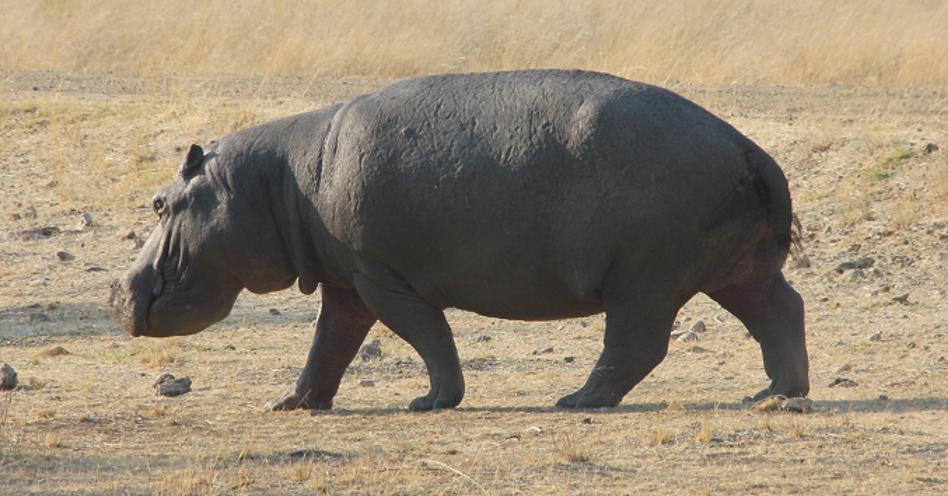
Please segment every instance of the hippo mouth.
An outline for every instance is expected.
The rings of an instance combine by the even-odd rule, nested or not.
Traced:
[[[146,305],[142,306],[142,319],[146,329],[153,329],[156,318],[155,312],[160,309],[163,303],[173,295],[179,296],[188,290],[189,272],[187,264],[187,252],[177,243],[166,242],[160,258],[154,267],[156,275],[149,299]]]

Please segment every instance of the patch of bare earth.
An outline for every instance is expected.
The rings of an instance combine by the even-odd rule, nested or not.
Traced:
[[[198,336],[165,340],[128,339],[108,320],[104,306],[110,280],[125,270],[154,221],[146,206],[154,189],[172,175],[184,147],[258,122],[342,100],[385,83],[377,79],[132,78],[41,73],[1,73],[0,90],[0,359],[17,368],[20,388],[0,394],[0,492],[206,494],[247,493],[601,493],[861,493],[944,494],[948,489],[948,122],[948,95],[942,90],[844,87],[708,86],[680,85],[673,87],[730,121],[774,155],[788,173],[803,231],[804,254],[788,263],[787,275],[806,298],[814,412],[805,414],[757,413],[740,399],[766,385],[758,347],[734,318],[702,296],[682,309],[678,326],[686,330],[701,319],[706,327],[696,341],[672,342],[668,359],[615,409],[573,412],[551,409],[554,400],[582,384],[600,349],[602,317],[543,323],[501,321],[449,311],[467,379],[468,394],[458,410],[411,415],[404,406],[428,387],[423,364],[408,346],[380,325],[371,334],[381,342],[382,359],[353,362],[330,412],[263,413],[262,406],[293,383],[309,347],[317,301],[289,291],[265,296],[243,295],[231,317]],[[175,398],[156,397],[151,385],[163,370],[193,379],[191,392]]]

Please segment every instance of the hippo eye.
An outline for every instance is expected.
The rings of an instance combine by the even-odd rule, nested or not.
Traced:
[[[163,199],[159,197],[153,199],[152,207],[155,213],[160,216],[163,212],[165,208],[165,203]]]

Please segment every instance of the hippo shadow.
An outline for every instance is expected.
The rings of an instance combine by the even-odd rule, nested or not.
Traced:
[[[948,398],[905,398],[900,399],[840,400],[814,400],[813,409],[814,413],[881,413],[890,412],[895,413],[929,411],[948,411]],[[664,411],[670,406],[666,403],[649,402],[625,404],[610,408],[568,410],[554,407],[514,406],[483,406],[467,407],[461,406],[455,409],[458,413],[568,413],[572,412],[597,415],[612,415],[636,413],[652,413]],[[348,416],[352,415],[379,416],[408,413],[404,407],[388,407],[386,408],[336,408],[332,410],[314,411],[314,415]],[[720,410],[731,411],[750,410],[754,404],[750,402],[702,402],[680,404],[682,411],[702,412]]]

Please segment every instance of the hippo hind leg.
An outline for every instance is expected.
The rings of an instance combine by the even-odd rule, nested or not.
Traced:
[[[779,272],[774,275],[763,279],[734,285],[713,292],[708,295],[740,320],[759,344],[762,350],[765,371],[771,380],[771,385],[753,397],[754,401],[772,395],[782,395],[790,397],[805,397],[809,392],[808,369],[808,359],[805,342],[804,307],[802,299]]]
[[[680,305],[677,298],[662,298],[649,290],[629,295],[608,297],[605,302],[606,326],[603,350],[585,385],[577,391],[558,400],[556,406],[562,408],[595,408],[616,406],[629,391],[653,370],[666,357],[671,328]]]

